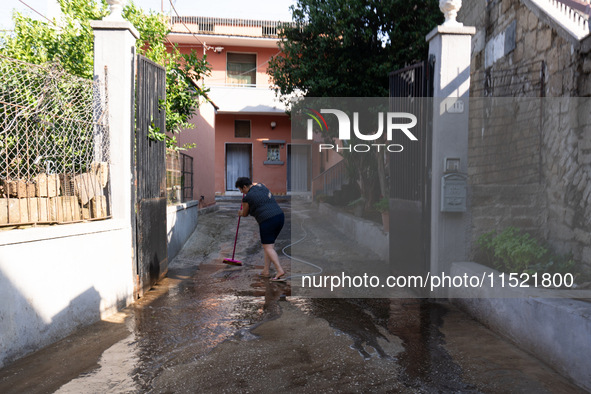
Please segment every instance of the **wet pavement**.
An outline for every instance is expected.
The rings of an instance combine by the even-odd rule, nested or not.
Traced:
[[[496,335],[449,304],[414,298],[384,299],[347,299],[307,298],[292,296],[290,284],[274,283],[257,275],[262,268],[263,255],[258,236],[258,227],[252,218],[242,219],[236,258],[246,263],[242,268],[224,265],[221,259],[231,256],[238,204],[223,203],[220,211],[200,217],[198,228],[179,255],[171,264],[168,276],[142,299],[109,319],[87,327],[57,343],[0,370],[0,393],[265,393],[269,392],[402,393],[585,393],[542,363]],[[276,244],[279,251],[291,242],[289,205],[284,205],[287,223]],[[315,215],[309,215],[315,226],[330,226]],[[291,267],[289,259],[280,254],[281,263],[288,272]]]

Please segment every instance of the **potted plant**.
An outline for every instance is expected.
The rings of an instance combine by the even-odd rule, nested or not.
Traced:
[[[353,207],[355,216],[362,217],[364,212],[366,200],[362,197],[359,197],[361,198],[351,201],[348,205]]]
[[[315,196],[314,199],[317,203],[324,203],[328,201],[329,196],[325,194],[319,194]]]
[[[374,208],[382,214],[382,220],[385,232],[389,232],[389,199],[384,197],[379,202],[374,204]]]

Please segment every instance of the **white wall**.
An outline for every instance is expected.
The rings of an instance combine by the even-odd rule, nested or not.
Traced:
[[[482,324],[513,342],[586,390],[591,390],[591,365],[588,361],[591,353],[591,303],[567,298],[553,298],[560,297],[557,293],[564,292],[563,297],[578,293],[581,300],[589,297],[589,290],[556,290],[533,288],[492,287],[487,282],[475,292],[468,290],[451,288],[449,296],[451,302]],[[494,272],[497,278],[498,272],[482,265],[470,262],[452,263],[450,276],[478,276]],[[483,298],[465,298],[476,295]]]
[[[475,27],[454,26],[456,27],[438,26],[426,36],[429,43],[429,55],[435,56],[434,80],[432,160],[431,201],[431,233],[430,270],[433,274],[448,271],[452,261],[462,261],[466,259],[467,249],[466,239],[467,225],[467,214],[460,212],[441,212],[441,184],[444,173],[444,158],[460,158],[460,172],[466,174],[468,161],[468,129],[471,39],[475,32]],[[452,113],[445,110],[445,104],[453,104],[456,100],[464,102],[464,113]]]
[[[132,302],[133,286],[131,243],[131,228],[126,221],[106,220],[100,222],[5,231],[0,234],[0,368],[12,361],[42,348],[68,335],[77,329],[97,321]]]
[[[177,205],[167,207],[167,226],[168,248],[168,259],[169,265],[179,252],[197,227],[198,219],[198,201],[189,201],[189,202]]]
[[[92,21],[95,38],[94,66],[96,79],[104,83],[104,71],[107,66],[109,79],[110,181],[112,219],[95,222],[4,231],[0,231],[0,367],[67,336],[75,330],[105,317],[130,304],[133,300],[135,263],[132,246],[132,184],[131,180],[132,124],[132,99],[134,50],[135,40],[139,35],[130,22],[122,21]]]

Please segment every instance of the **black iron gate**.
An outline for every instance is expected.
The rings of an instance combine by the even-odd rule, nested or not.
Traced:
[[[151,288],[154,283],[166,274],[168,266],[167,255],[166,191],[165,141],[159,141],[150,137],[151,132],[165,131],[165,108],[160,103],[164,103],[166,96],[165,88],[166,76],[165,69],[157,64],[140,55],[137,59],[136,129],[136,177],[137,181],[136,196],[136,215],[137,287],[137,296],[142,296],[145,291]]]
[[[390,186],[390,262],[392,271],[406,275],[425,275],[429,268],[430,250],[431,191],[430,184],[432,137],[432,100],[426,99],[433,96],[433,76],[434,58],[428,61],[418,63],[400,70],[390,73],[390,111],[413,113],[417,118],[417,124],[413,129],[418,141],[413,142],[401,133],[395,134],[391,143],[405,146],[401,153],[391,153],[389,157]]]
[[[193,157],[190,156],[183,153],[180,153],[181,166],[182,202],[189,201],[193,200],[193,191],[194,187],[193,180]]]

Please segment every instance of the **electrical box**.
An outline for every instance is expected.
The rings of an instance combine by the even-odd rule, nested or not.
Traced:
[[[466,212],[467,187],[467,177],[465,174],[457,173],[450,173],[443,176],[441,186],[441,212]]]

